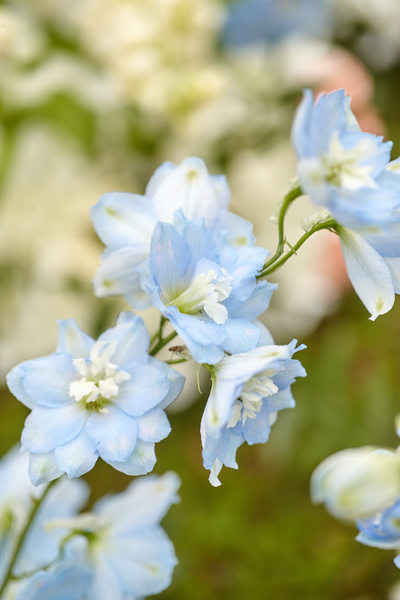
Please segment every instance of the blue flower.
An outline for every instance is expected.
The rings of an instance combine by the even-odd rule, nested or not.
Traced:
[[[294,0],[290,1],[274,0],[243,0],[230,5],[223,36],[226,45],[230,46],[257,45],[261,43],[274,44],[291,36],[310,36],[319,38],[324,37],[328,34],[332,21],[330,0]]]
[[[213,364],[221,360],[225,351],[232,353],[250,350],[257,345],[260,335],[260,329],[251,322],[267,308],[272,293],[276,285],[256,281],[256,275],[264,263],[267,251],[261,248],[247,248],[237,249],[225,243],[218,234],[207,229],[202,222],[189,222],[178,210],[174,224],[158,223],[153,234],[150,259],[146,269],[143,284],[153,303],[172,324],[185,343],[196,362]]]
[[[73,519],[59,521],[59,526],[69,528],[71,539],[65,545],[66,558],[49,572],[35,575],[22,589],[20,598],[26,600],[68,600],[75,597],[89,600],[137,600],[162,591],[170,585],[172,574],[177,561],[172,543],[159,524],[171,504],[178,501],[177,491],[180,479],[173,473],[167,473],[161,477],[151,476],[136,480],[122,493],[104,498],[95,504],[92,513],[81,515]],[[59,591],[53,596],[58,587],[67,586],[75,589],[77,594],[68,597]],[[74,579],[79,576],[79,583]]]
[[[160,221],[171,223],[177,210],[181,210],[188,220],[203,220],[206,227],[218,231],[230,245],[241,247],[252,246],[254,242],[251,224],[227,210],[230,199],[230,193],[225,177],[220,175],[209,175],[206,166],[200,158],[187,158],[179,166],[168,162],[158,168],[148,183],[144,196],[125,193],[109,193],[104,195],[92,209],[92,220],[97,233],[106,246],[101,265],[94,279],[95,292],[97,296],[124,295],[129,303],[136,308],[142,308],[149,305],[149,299],[142,286],[141,279],[141,272],[144,261],[149,257],[151,239],[156,223]]]
[[[293,128],[293,142],[299,157],[298,173],[302,189],[316,204],[325,206],[337,222],[335,229],[339,236],[348,273],[355,290],[371,315],[371,321],[392,309],[396,293],[400,293],[400,187],[399,160],[389,162],[392,142],[383,142],[381,138],[368,133],[361,132],[355,118],[350,109],[349,98],[340,90],[327,95],[322,95],[314,106],[312,92],[306,89],[304,99],[298,111]]]
[[[232,468],[238,468],[235,457],[237,448],[245,442],[249,444],[265,443],[269,437],[271,425],[276,421],[278,411],[295,406],[290,387],[296,377],[305,376],[305,372],[299,361],[291,358],[295,351],[301,350],[303,346],[296,348],[296,340],[285,346],[276,346],[263,332],[262,341],[263,345],[248,352],[227,356],[211,369],[212,375],[212,387],[202,419],[201,428],[204,467],[210,471],[210,481],[213,486],[221,485],[218,476],[223,465]]]
[[[293,143],[299,157],[298,174],[303,191],[308,194],[315,204],[324,205],[338,222],[343,226],[353,228],[360,225],[386,222],[393,209],[400,206],[400,195],[386,179],[385,168],[390,160],[391,142],[383,142],[381,137],[361,131],[350,107],[350,99],[343,90],[321,95],[314,105],[312,90],[305,90],[304,97],[295,117],[292,134]]]
[[[59,321],[59,342],[56,352],[48,356],[21,363],[8,374],[7,383],[13,394],[32,411],[25,423],[21,438],[22,447],[30,453],[29,474],[34,485],[51,480],[65,473],[70,477],[78,477],[93,468],[99,456],[115,468],[127,474],[136,475],[151,471],[156,461],[154,450],[155,443],[165,438],[171,430],[164,410],[180,393],[184,378],[165,364],[148,356],[149,337],[142,320],[131,313],[121,313],[116,326],[103,333],[96,342],[82,331],[73,320]]]
[[[54,519],[67,518],[72,518],[86,502],[88,495],[88,489],[84,481],[59,481],[49,492],[41,504],[22,546],[19,556],[13,570],[13,575],[19,577],[46,566],[58,558],[60,542],[66,534],[66,529],[47,530],[48,523]],[[43,493],[43,486],[33,487],[28,476],[28,454],[19,452],[14,448],[0,460],[0,581],[4,577],[13,548],[31,510],[33,500],[41,497]]]

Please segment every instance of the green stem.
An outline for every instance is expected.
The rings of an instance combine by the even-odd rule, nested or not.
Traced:
[[[319,223],[315,225],[299,239],[295,245],[283,257],[268,268],[264,267],[258,277],[262,277],[269,274],[273,272],[279,268],[292,256],[297,253],[299,249],[306,241],[312,235],[318,231],[326,229],[336,232],[336,227],[337,225],[335,219],[329,219],[329,220]]]
[[[167,321],[167,319],[162,315],[161,314],[159,327],[157,331],[151,338],[150,345],[152,345],[156,339],[161,340],[164,326]]]
[[[290,189],[288,193],[285,196],[279,212],[278,223],[278,241],[277,248],[275,254],[263,265],[263,270],[271,265],[283,254],[285,245],[284,228],[284,221],[286,213],[289,207],[292,202],[303,194],[303,192],[300,186],[296,186],[295,188]]]
[[[12,578],[12,572],[19,556],[28,532],[37,513],[42,503],[53,486],[58,480],[56,479],[49,483],[45,489],[41,497],[32,500],[32,506],[24,527],[20,533],[10,560],[9,565],[0,588],[0,599],[4,591]]]
[[[154,356],[165,346],[177,336],[177,333],[174,331],[165,338],[159,340],[159,341],[149,353],[152,356]]]

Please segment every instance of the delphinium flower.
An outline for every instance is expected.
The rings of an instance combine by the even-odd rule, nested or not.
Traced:
[[[96,342],[81,330],[73,320],[59,321],[59,340],[57,351],[51,355],[21,363],[10,372],[6,380],[13,394],[32,411],[25,423],[21,438],[22,447],[30,453],[29,474],[34,485],[54,479],[65,473],[70,477],[77,477],[92,469],[99,456],[115,468],[130,475],[144,474],[151,471],[156,461],[154,450],[155,443],[165,438],[171,430],[164,410],[180,393],[184,378],[166,364],[148,356],[149,337],[142,320],[131,313],[121,313],[116,326],[104,332]]]
[[[254,45],[258,45],[263,43],[271,45],[292,37],[308,37],[322,38],[328,35],[331,22],[331,0],[303,0],[299,3],[295,0],[282,2],[278,0],[241,0],[230,5],[223,37],[226,44],[233,47]]]
[[[94,228],[106,247],[101,264],[94,279],[95,292],[98,296],[123,295],[134,308],[149,306],[149,299],[143,289],[141,278],[142,267],[150,252],[151,239],[157,221],[172,222],[176,211],[180,209],[188,220],[203,219],[206,227],[216,231],[231,245],[245,252],[255,244],[251,224],[228,210],[230,198],[229,188],[224,175],[209,175],[203,160],[196,158],[187,158],[179,165],[167,162],[157,169],[148,184],[144,195],[117,192],[104,194],[91,211]],[[254,253],[258,253],[259,249],[254,248]]]
[[[299,158],[298,173],[302,191],[310,196],[314,203],[325,209],[320,221],[330,222],[330,228],[339,234],[349,276],[358,295],[371,314],[371,320],[387,312],[393,305],[395,293],[400,293],[399,269],[400,263],[400,181],[398,161],[389,162],[392,142],[383,142],[381,137],[361,131],[355,118],[350,109],[350,100],[342,90],[321,96],[314,105],[312,91],[306,90],[303,101],[297,113],[293,128],[293,142]]]
[[[260,335],[260,328],[252,323],[267,307],[272,293],[276,286],[263,281],[257,283],[256,275],[262,267],[267,253],[263,249],[250,248],[248,252],[242,252],[223,242],[220,235],[206,228],[202,222],[188,221],[180,211],[173,224],[158,222],[152,238],[150,258],[144,272],[143,284],[153,303],[170,322],[184,341],[197,363],[216,363],[223,357],[224,351],[233,353],[250,350],[257,345]]]
[[[215,486],[221,485],[218,476],[223,465],[232,468],[238,468],[236,460],[236,450],[245,442],[250,445],[266,442],[269,438],[271,425],[276,421],[278,411],[295,406],[290,387],[296,377],[305,376],[305,372],[298,360],[292,359],[292,354],[304,347],[297,347],[294,339],[289,345],[275,346],[267,331],[263,330],[261,340],[262,345],[246,353],[239,353],[225,357],[217,364],[213,366],[208,365],[212,378],[212,387],[202,419],[201,428],[204,467],[210,471],[210,483]]]
[[[71,600],[68,596],[60,590],[74,588],[77,598],[88,600],[137,600],[160,592],[169,586],[176,561],[173,545],[159,524],[172,503],[178,502],[177,490],[179,486],[179,478],[173,473],[167,473],[160,477],[150,476],[133,481],[123,493],[105,497],[96,503],[91,513],[81,515],[76,518],[54,521],[51,528],[67,528],[69,532],[64,545],[65,556],[47,572],[36,574],[22,586],[18,600]]]
[[[316,468],[311,479],[311,496],[314,503],[324,503],[328,511],[338,518],[349,520],[369,518],[394,503],[400,495],[400,454],[393,451],[371,447],[361,447],[341,451],[327,458]]]
[[[18,538],[35,503],[41,502],[32,522],[29,530],[25,537],[12,571],[13,577],[19,577],[45,567],[58,558],[60,542],[66,534],[66,530],[62,528],[47,531],[47,524],[50,520],[73,517],[84,504],[88,496],[88,489],[84,481],[59,481],[50,489],[44,498],[44,486],[34,487],[28,477],[28,455],[14,448],[0,460],[0,585],[9,566],[9,562],[17,542]]]

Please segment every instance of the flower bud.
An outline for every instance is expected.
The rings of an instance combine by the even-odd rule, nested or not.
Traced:
[[[336,517],[347,520],[353,520],[369,518],[394,503],[400,494],[400,455],[393,451],[371,447],[360,447],[362,448],[349,449],[336,453],[322,462],[313,473],[311,480],[311,495],[313,503],[324,503],[328,511]]]

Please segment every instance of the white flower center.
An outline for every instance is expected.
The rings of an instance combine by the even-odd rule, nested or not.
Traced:
[[[345,150],[336,134],[331,140],[328,153],[323,156],[322,160],[322,164],[325,174],[325,179],[330,183],[338,187],[343,187],[352,190],[356,190],[362,187],[376,188],[377,184],[370,175],[373,169],[373,165],[365,165],[361,164],[363,160],[371,156],[376,150],[376,145],[370,138],[362,138],[355,147]]]
[[[119,390],[119,384],[124,381],[129,380],[131,376],[109,360],[114,351],[116,346],[115,342],[110,343],[100,341],[95,343],[90,352],[90,358],[77,358],[72,361],[78,373],[82,377],[70,383],[69,390],[69,396],[77,402],[83,402],[88,408],[92,408],[104,413],[108,412],[106,405],[110,403],[118,394]]]
[[[240,397],[234,403],[231,416],[226,427],[234,427],[240,420],[244,426],[247,419],[255,419],[262,406],[262,400],[266,397],[270,396],[278,392],[278,388],[274,383],[271,378],[274,373],[274,370],[266,370],[254,376],[244,384]]]
[[[213,270],[201,273],[195,277],[187,288],[178,296],[173,300],[169,302],[169,305],[175,305],[182,313],[191,314],[198,314],[203,311],[214,321],[218,324],[224,323],[228,317],[228,313],[226,307],[220,303],[229,296],[232,289],[231,281],[234,279],[222,268],[222,276],[218,276],[217,272]]]

